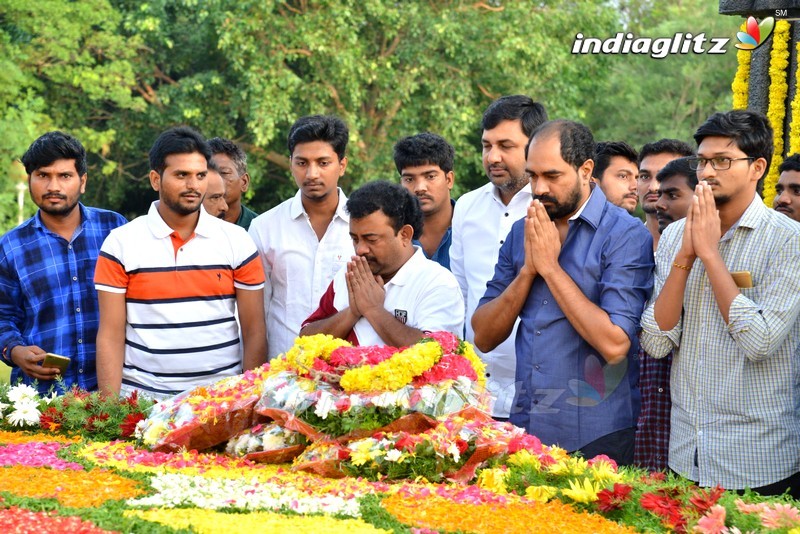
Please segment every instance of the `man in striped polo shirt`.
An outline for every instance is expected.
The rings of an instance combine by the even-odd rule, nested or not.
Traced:
[[[97,341],[98,382],[101,390],[114,393],[136,390],[155,398],[162,398],[261,365],[266,359],[266,330],[263,311],[264,272],[254,244],[244,229],[211,216],[202,208],[210,149],[200,134],[188,127],[177,127],[161,134],[150,151],[150,183],[160,195],[147,214],[113,231],[103,244],[95,273],[95,284],[98,291],[101,317]],[[240,339],[236,313],[237,307],[241,333]]]

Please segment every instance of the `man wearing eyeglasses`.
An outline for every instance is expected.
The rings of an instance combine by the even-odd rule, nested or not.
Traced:
[[[739,110],[712,115],[695,133],[699,153],[688,161],[700,180],[687,218],[666,227],[656,254],[655,293],[642,318],[642,345],[656,359],[674,350],[669,468],[703,486],[719,485],[736,491],[748,487],[768,496],[788,490],[793,498],[800,498],[800,380],[800,322],[800,224],[768,208],[756,193],[757,182],[766,174],[773,152],[773,132],[766,117],[756,112]]]
[[[594,160],[595,164],[592,174],[592,180],[597,183],[609,202],[624,209],[632,214],[636,208],[638,199],[637,194],[637,177],[638,173],[637,160],[637,153],[631,146],[624,142],[600,142],[595,146]]]
[[[638,198],[646,217],[645,224],[653,237],[654,249],[657,247],[661,234],[659,230],[656,212],[656,204],[658,200],[658,183],[655,177],[666,164],[677,158],[695,155],[692,147],[683,141],[665,138],[644,145],[639,153],[638,164],[639,169],[637,190]]]

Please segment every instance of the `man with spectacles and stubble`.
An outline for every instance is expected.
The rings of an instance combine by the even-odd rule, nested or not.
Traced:
[[[638,198],[646,217],[645,224],[652,236],[654,249],[657,247],[661,234],[659,230],[656,208],[659,185],[656,179],[656,175],[666,164],[675,159],[694,155],[694,151],[691,146],[682,141],[666,138],[651,143],[645,144],[639,153],[638,160],[638,169],[639,169],[637,190]]]
[[[655,292],[643,315],[641,343],[650,356],[657,358],[674,351],[669,468],[704,487],[718,485],[735,490],[749,488],[766,495],[780,494],[787,490],[794,499],[800,497],[800,382],[797,378],[800,353],[800,224],[766,207],[756,192],[757,183],[766,174],[773,152],[773,131],[766,117],[756,112],[739,110],[712,115],[694,134],[699,145],[697,155],[689,160],[690,169],[696,170],[699,182],[687,217],[666,227],[656,253]]]

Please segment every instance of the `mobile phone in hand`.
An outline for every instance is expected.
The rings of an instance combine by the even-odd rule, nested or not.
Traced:
[[[51,353],[46,353],[45,358],[42,363],[42,367],[54,367],[59,369],[59,374],[63,374],[69,366],[71,359],[67,357]]]

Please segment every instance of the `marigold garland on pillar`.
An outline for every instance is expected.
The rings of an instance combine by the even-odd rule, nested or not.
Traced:
[[[789,149],[786,155],[792,155],[800,152],[800,91],[796,87],[794,97],[791,106],[791,120],[789,138]],[[800,80],[800,63],[799,61],[795,76],[795,80]],[[800,43],[796,46],[799,57],[800,55]]]
[[[790,22],[783,20],[776,21],[773,37],[773,43],[770,58],[769,73],[770,77],[769,100],[767,115],[774,131],[774,154],[770,168],[765,180],[763,188],[764,201],[767,206],[771,206],[775,195],[775,188],[778,178],[778,168],[782,162],[784,145],[783,140],[783,123],[786,111],[785,103],[788,92],[787,75],[789,60],[789,44]]]
[[[735,77],[732,83],[733,103],[733,109],[746,109],[748,104],[749,92],[749,84],[751,57],[752,50],[738,50],[737,55],[737,59],[738,65]],[[744,22],[739,30],[746,31]]]

